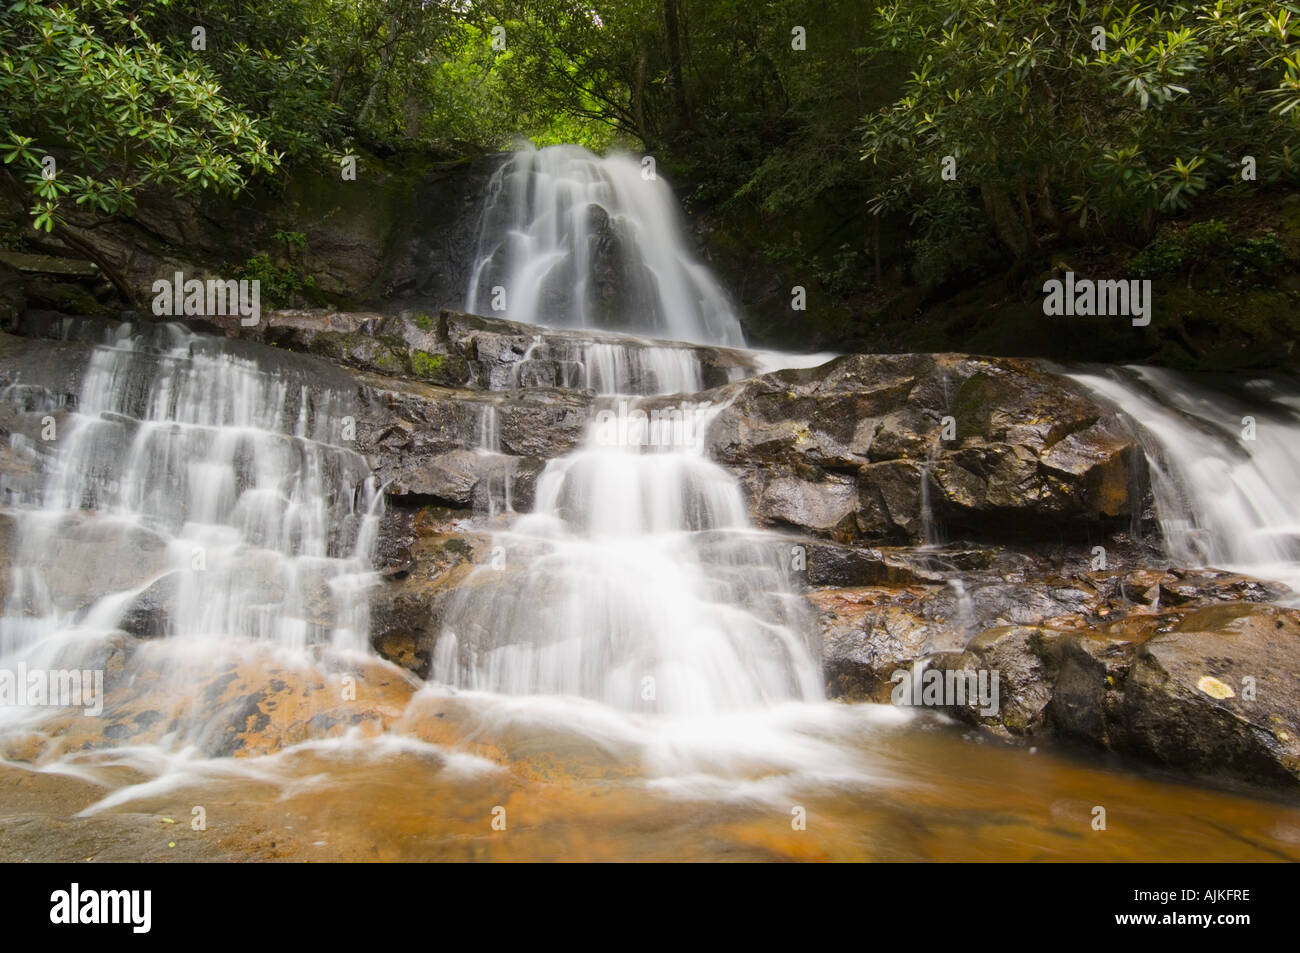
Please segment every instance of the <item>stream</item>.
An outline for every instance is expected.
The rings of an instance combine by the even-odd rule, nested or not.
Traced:
[[[473,520],[498,559],[478,563],[444,609],[426,681],[372,653],[367,635],[385,490],[344,434],[352,415],[346,390],[262,363],[248,347],[167,324],[124,325],[98,340],[72,406],[41,406],[42,394],[11,386],[5,402],[58,417],[63,435],[43,483],[7,499],[17,538],[0,626],[0,669],[104,671],[103,717],[55,706],[0,705],[0,853],[40,860],[104,859],[1213,860],[1300,860],[1300,810],[1293,801],[1224,784],[1212,787],[1069,746],[1012,744],[925,710],[827,699],[817,626],[783,536],[754,523],[739,479],[708,455],[706,436],[723,407],[686,342],[740,349],[760,371],[816,366],[831,357],[750,352],[726,293],[686,246],[672,190],[633,160],[559,147],[521,152],[497,173],[486,197],[466,311],[489,313],[496,288],[508,290],[504,318],[576,330],[618,330],[645,339],[635,350],[593,337],[576,358],[573,386],[596,395],[581,445],[544,463],[528,506],[517,506],[516,472],[503,462]],[[1170,565],[1219,567],[1300,587],[1300,393],[1283,380],[1258,380],[1239,401],[1166,370],[1075,367],[1071,379],[1119,412],[1145,450],[1162,542]],[[503,460],[495,409],[483,409],[475,454]],[[125,636],[127,613],[158,612],[161,638]],[[639,303],[635,316],[610,317],[602,310],[612,281]],[[1255,417],[1256,443],[1237,441],[1245,416]],[[505,386],[527,380],[527,354]],[[143,585],[119,571],[147,564]]]

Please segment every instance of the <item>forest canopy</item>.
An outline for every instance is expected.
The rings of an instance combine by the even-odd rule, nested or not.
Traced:
[[[233,192],[300,167],[327,167],[358,151],[379,157],[422,150],[455,156],[507,148],[520,139],[650,151],[689,191],[685,199],[721,209],[742,205],[760,216],[799,216],[828,205],[847,210],[833,227],[848,236],[818,272],[829,286],[864,268],[870,222],[877,214],[907,225],[910,272],[929,285],[997,261],[1017,261],[1045,246],[1118,233],[1152,237],[1160,221],[1212,195],[1269,183],[1294,184],[1300,172],[1300,5],[1239,0],[1158,4],[967,0],[942,5],[892,1],[874,7],[847,0],[228,0],[83,0],[61,3],[15,0],[0,8],[0,184],[40,229],[57,232],[68,213],[130,215],[140,190]]]

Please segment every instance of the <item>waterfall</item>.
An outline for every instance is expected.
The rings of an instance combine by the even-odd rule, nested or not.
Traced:
[[[510,389],[531,386],[539,381],[534,368],[540,366],[548,373],[554,366],[561,370],[557,383],[561,386],[610,394],[628,391],[639,393],[694,393],[704,388],[699,358],[693,348],[661,342],[620,337],[614,340],[572,339],[558,336],[548,339],[538,335],[521,358],[488,381],[491,389]],[[733,378],[744,373],[744,367],[731,367]]]
[[[568,694],[594,699],[621,710],[679,714],[704,714],[758,707],[786,700],[813,700],[822,697],[821,662],[809,637],[808,616],[782,561],[783,548],[750,529],[740,489],[730,474],[704,457],[703,434],[718,408],[646,409],[626,398],[596,415],[582,450],[549,462],[539,481],[534,509],[493,543],[506,555],[504,565],[484,566],[462,587],[446,618],[434,659],[433,680],[463,687],[512,694]]]
[[[1295,388],[1264,377],[1249,381],[1236,393],[1215,388],[1189,375],[1159,368],[1133,367],[1102,373],[1078,373],[1070,376],[1123,415],[1145,449],[1157,517],[1170,560],[1181,566],[1212,566],[1284,582],[1300,593],[1300,404],[1292,395]]]
[[[315,384],[305,371],[269,371],[219,339],[196,336],[177,325],[121,326],[93,351],[73,412],[62,422],[56,457],[38,496],[18,502],[18,546],[0,634],[0,655],[8,657],[79,635],[102,635],[124,627],[138,635],[226,641],[238,637],[267,641],[292,652],[317,643],[360,649],[368,645],[365,588],[377,530],[380,499],[364,458],[342,445],[346,395]],[[125,586],[117,578],[148,563],[143,583]],[[90,588],[76,585],[78,577],[95,581]]]
[[[643,381],[647,393],[693,393],[702,389],[700,368],[697,357],[690,349],[656,346],[633,348],[617,343],[593,342],[585,347],[582,362],[584,387],[604,394],[617,393],[628,388],[632,382]]]
[[[498,169],[491,181],[479,228],[478,252],[467,290],[466,310],[472,313],[494,313],[522,323],[562,327],[619,329],[672,340],[733,346],[744,345],[739,321],[722,287],[686,247],[675,200],[669,187],[646,165],[627,155],[597,156],[580,146],[562,145],[518,151]]]
[[[936,549],[943,545],[943,534],[934,513],[932,482],[931,472],[938,447],[938,443],[931,443],[928,448],[925,460],[921,463],[919,474],[919,514],[921,526],[921,536],[924,549]]]
[[[622,398],[606,401],[591,421],[583,448],[548,463],[538,481],[534,508],[493,541],[505,561],[479,568],[457,594],[445,618],[433,661],[432,679],[455,686],[516,695],[576,695],[622,710],[687,716],[750,709],[786,701],[822,698],[820,654],[810,638],[810,620],[783,560],[784,546],[750,528],[739,484],[703,453],[703,434],[720,407],[637,401],[637,395],[695,394],[704,385],[696,351],[657,341],[602,340],[536,340],[515,371],[515,384],[528,380],[528,362],[545,355],[574,370],[565,383]],[[505,291],[506,316],[516,321],[585,329],[622,330],[655,338],[729,346],[743,343],[739,322],[721,288],[685,248],[672,191],[629,156],[598,157],[577,146],[519,151],[497,171],[486,199],[480,231],[480,253],[468,289],[467,311],[481,311],[497,292]]]
[[[478,452],[488,463],[483,476],[484,487],[483,492],[489,517],[494,517],[499,513],[513,512],[513,485],[517,460],[501,452],[497,406],[487,403],[482,409],[479,421]]]

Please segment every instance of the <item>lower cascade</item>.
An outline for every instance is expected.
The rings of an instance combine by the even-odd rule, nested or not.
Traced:
[[[623,710],[684,714],[704,714],[823,697],[819,654],[810,639],[810,618],[785,569],[782,548],[750,528],[742,495],[734,477],[705,457],[701,447],[712,410],[689,407],[662,421],[634,406],[630,425],[624,399],[619,420],[608,409],[597,414],[582,450],[550,462],[539,480],[534,510],[496,538],[501,564],[480,567],[460,591],[437,644],[432,678],[453,685],[511,694],[571,694],[593,699]]]
[[[139,636],[160,636],[205,647],[196,657],[214,662],[223,647],[251,639],[298,656],[315,643],[355,650],[366,647],[368,621],[366,595],[381,499],[365,460],[341,444],[346,395],[322,388],[308,376],[269,372],[219,339],[194,335],[178,325],[118,327],[91,355],[74,408],[30,406],[34,393],[17,386],[4,395],[11,402],[60,415],[46,418],[64,430],[45,484],[17,500],[17,548],[0,626],[0,656],[46,666],[80,665],[79,645],[122,629]],[[114,581],[144,576],[143,586]]]
[[[172,816],[199,804],[228,826],[231,790],[243,812],[310,830],[295,846],[300,855],[331,857],[337,829],[349,852],[370,852],[375,828],[337,819],[389,808],[448,838],[437,852],[458,856],[497,806],[569,836],[590,818],[622,846],[643,849],[644,829],[669,829],[654,856],[686,855],[714,838],[755,837],[769,851],[768,827],[813,835],[780,850],[816,857],[916,855],[896,834],[926,817],[1004,810],[1007,773],[1029,777],[1026,837],[1064,851],[1077,835],[1056,833],[1096,799],[1136,807],[1155,785],[1053,757],[933,729],[965,715],[1001,725],[1043,717],[1025,704],[1056,689],[1020,663],[1037,638],[1085,638],[1120,615],[1117,644],[1166,651],[1165,618],[1225,628],[1237,649],[1243,625],[1300,638],[1300,627],[1261,582],[1193,567],[1233,568],[1275,580],[1294,568],[1295,407],[1282,384],[1261,379],[1233,397],[1179,375],[1122,368],[1080,370],[1069,380],[995,358],[855,356],[834,360],[712,349],[533,329],[463,316],[475,353],[509,357],[465,368],[467,387],[432,387],[167,324],[69,323],[60,342],[25,341],[22,348],[78,346],[77,385],[63,393],[22,377],[0,394],[7,420],[49,421],[57,440],[14,423],[6,458],[39,461],[40,481],[6,470],[0,528],[13,542],[0,630],[0,770],[83,787],[81,815]],[[934,422],[892,410],[917,394],[939,412],[961,407],[960,388],[993,387],[1002,373],[1026,454],[1042,430],[1034,411],[1044,394],[1066,406],[1077,431],[1037,451],[1078,487],[1123,485],[1129,456],[1093,460],[1091,448],[1141,447],[1164,556],[1121,541],[1112,573],[1053,566],[1032,550],[970,542],[951,493],[964,461],[1001,451],[999,421],[957,448],[917,440],[917,457],[857,466],[925,479],[886,501],[915,529],[908,544],[842,543],[796,520],[824,519],[828,488],[861,506],[844,470]],[[1228,672],[1203,673],[1199,656],[1186,664],[1201,695],[1238,691]],[[778,474],[763,511],[749,483],[794,456],[806,469]],[[1274,811],[1246,806],[1240,824],[1264,844]],[[425,482],[404,498],[385,468],[409,464]],[[965,845],[986,835],[941,817],[941,838]],[[1132,696],[1159,731],[1164,694]],[[422,633],[410,652],[381,642],[395,628]],[[1195,802],[1172,784],[1153,788],[1184,814]],[[87,690],[72,704],[53,702],[74,675]],[[383,844],[383,856],[412,857],[406,841]],[[802,475],[825,463],[837,468],[820,484]],[[850,695],[841,673],[875,688]],[[1248,660],[1271,693],[1266,660]],[[1241,419],[1253,417],[1256,442],[1243,437]],[[953,775],[967,779],[951,812]],[[459,506],[437,502],[458,487]]]

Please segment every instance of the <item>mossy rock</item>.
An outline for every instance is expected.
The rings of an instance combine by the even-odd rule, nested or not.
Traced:
[[[1279,231],[1283,244],[1287,259],[1294,263],[1300,263],[1300,194],[1293,194],[1288,196],[1279,203]]]
[[[424,350],[414,349],[410,353],[413,373],[420,377],[430,377],[438,375],[442,372],[445,358],[440,354],[432,354]]]
[[[1300,334],[1300,294],[1293,291],[1271,290],[1233,291],[1197,291],[1180,284],[1165,288],[1156,298],[1156,323],[1163,333],[1162,362],[1189,369],[1222,371],[1260,367],[1292,366],[1295,362],[1295,342]]]
[[[308,348],[309,352],[336,362],[361,369],[374,371],[389,376],[404,376],[410,374],[410,363],[406,347],[400,339],[370,336],[358,333],[332,332],[321,332],[313,338]]]
[[[437,354],[419,349],[411,349],[409,356],[412,373],[415,378],[433,383],[451,386],[463,384],[468,381],[470,375],[468,364],[460,354]]]
[[[28,306],[55,311],[65,314],[95,317],[117,317],[118,311],[103,304],[94,295],[79,284],[68,282],[53,281],[43,278],[27,281],[25,291]]]

